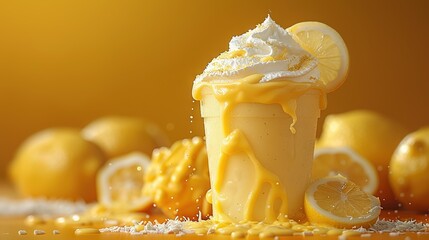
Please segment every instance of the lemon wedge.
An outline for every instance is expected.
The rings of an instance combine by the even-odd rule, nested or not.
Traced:
[[[359,186],[364,191],[369,194],[374,194],[378,187],[378,178],[376,170],[370,162],[348,147],[333,147],[331,148],[319,148],[315,150],[312,172],[312,179],[315,180],[323,177],[341,175]]]
[[[144,177],[146,170],[149,167],[150,161],[149,157],[139,152],[135,152],[112,160],[104,165],[100,170],[97,176],[97,186],[98,202],[113,212],[120,212],[143,211],[149,208],[153,203],[151,198],[142,195],[142,190],[144,183]]]
[[[290,27],[287,30],[292,36],[295,41],[304,49],[314,56],[319,61],[320,79],[325,86],[327,92],[331,92],[338,88],[343,83],[346,78],[348,70],[349,62],[348,50],[341,36],[332,28],[323,23],[315,22],[301,22]]]
[[[310,222],[314,224],[325,226],[340,228],[367,227],[376,222],[381,210],[379,199],[373,196],[368,194],[362,190],[355,184],[344,177],[339,176],[321,178],[312,183],[306,191],[304,204],[307,217]]]

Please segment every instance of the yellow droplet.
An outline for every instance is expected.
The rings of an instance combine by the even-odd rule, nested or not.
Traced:
[[[351,236],[356,236],[361,234],[360,232],[353,230],[346,230],[342,232],[342,236],[348,237]]]
[[[46,223],[45,219],[32,215],[30,215],[26,217],[25,222],[30,225],[42,224]]]
[[[327,234],[327,235],[332,236],[338,235],[342,234],[343,230],[337,229],[332,229],[328,231]]]
[[[139,232],[145,229],[143,228],[146,226],[142,225],[136,225],[134,226],[136,231],[137,232]]]
[[[76,229],[75,232],[76,235],[95,234],[99,234],[100,233],[99,229],[93,228],[79,228],[81,229]]]
[[[231,233],[231,237],[234,238],[244,238],[246,236],[246,232],[240,231],[235,231]]]

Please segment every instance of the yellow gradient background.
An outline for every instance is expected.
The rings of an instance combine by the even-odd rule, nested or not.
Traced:
[[[227,49],[230,38],[243,33],[263,21],[268,14],[283,27],[310,20],[323,22],[335,28],[343,37],[349,48],[351,64],[348,80],[340,89],[328,96],[328,109],[324,111],[320,123],[326,115],[361,108],[376,110],[401,122],[413,129],[429,124],[429,18],[427,1],[333,1],[225,1],[174,1],[132,0],[125,1],[93,0],[0,0],[0,176],[4,175],[6,166],[21,142],[32,133],[48,127],[59,126],[81,127],[98,117],[113,114],[143,117],[154,121],[167,131],[172,140],[203,134],[202,122],[199,118],[197,103],[193,103],[191,96],[192,81],[197,74],[201,73],[211,59]],[[190,115],[194,115],[196,120],[190,123]]]

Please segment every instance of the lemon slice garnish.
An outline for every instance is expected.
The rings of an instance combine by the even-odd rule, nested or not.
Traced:
[[[315,22],[303,22],[294,25],[286,30],[292,35],[292,36],[295,41],[299,43],[302,48],[314,56],[319,62],[320,80],[326,87],[326,92],[331,92],[338,88],[343,83],[346,78],[348,70],[349,62],[348,50],[341,36],[332,28],[323,23]]]
[[[146,155],[139,152],[136,152],[117,158],[105,164],[98,174],[97,179],[97,190],[99,203],[106,207],[113,212],[120,212],[141,211],[149,208],[153,202],[151,198],[142,195],[142,190],[144,183],[144,174],[150,163],[150,159]]]
[[[311,223],[325,226],[341,228],[367,227],[376,222],[381,210],[379,199],[373,196],[368,194],[362,190],[355,184],[344,177],[339,175],[332,177],[327,177],[317,180],[310,185],[305,194],[305,211],[308,219]]]
[[[341,175],[358,185],[365,193],[374,194],[378,187],[378,178],[376,170],[370,162],[348,147],[333,147],[331,148],[320,148],[315,150],[312,172],[312,179],[316,180],[323,177]]]

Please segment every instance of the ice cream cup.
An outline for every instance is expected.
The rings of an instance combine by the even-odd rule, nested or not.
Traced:
[[[280,104],[237,103],[226,117],[223,106],[210,91],[202,94],[201,105],[201,112],[204,122],[212,192],[208,195],[213,205],[213,214],[215,220],[236,222],[245,221],[273,221],[287,218],[300,219],[303,215],[303,209],[304,193],[310,180],[317,124],[320,113],[320,92],[316,90],[310,90],[296,99],[296,114],[297,120],[294,127],[297,132],[293,133],[290,128],[293,119],[289,114],[285,113]],[[225,163],[220,163],[227,138],[224,131],[224,124],[228,124],[231,131],[238,130],[245,138],[252,151],[251,155],[259,162],[252,161],[246,151],[231,154]],[[281,187],[286,196],[287,202],[277,199],[270,199],[270,189],[277,185]],[[279,178],[276,182],[264,182],[257,169],[261,167]],[[255,188],[260,188],[256,193]],[[257,182],[262,180],[262,184]],[[281,207],[286,204],[286,208]],[[270,213],[273,217],[269,217]]]

